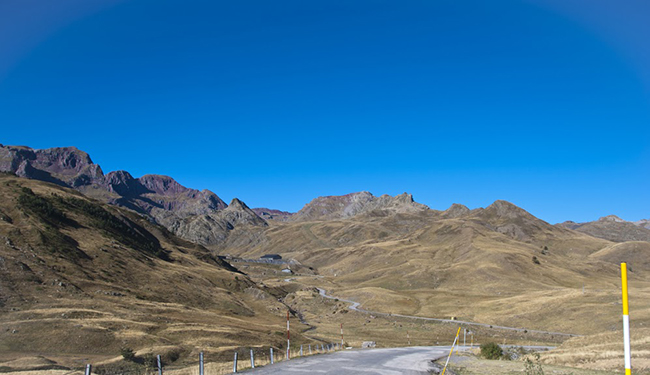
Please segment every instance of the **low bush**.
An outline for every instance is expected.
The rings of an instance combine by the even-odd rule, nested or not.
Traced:
[[[481,344],[480,348],[481,354],[481,356],[487,359],[499,359],[503,356],[503,351],[499,345],[494,342],[486,342],[488,343]]]
[[[135,359],[135,353],[132,348],[127,347],[123,347],[120,349],[120,353],[125,360],[130,361],[134,361]]]

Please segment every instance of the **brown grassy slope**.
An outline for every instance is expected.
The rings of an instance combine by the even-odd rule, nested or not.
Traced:
[[[69,366],[71,357],[94,355],[107,358],[118,355],[120,347],[128,346],[138,350],[152,350],[157,347],[172,347],[188,355],[199,350],[218,352],[242,345],[282,345],[285,308],[270,293],[277,292],[259,286],[210,254],[206,249],[176,238],[164,229],[151,224],[137,214],[89,200],[74,191],[50,184],[1,174],[0,180],[0,360],[14,359],[29,354],[40,354]]]
[[[280,253],[286,258],[294,258],[307,265],[314,266],[335,285],[333,293],[360,301],[365,308],[379,311],[435,317],[455,317],[487,323],[575,333],[601,332],[615,326],[618,318],[618,265],[615,260],[589,256],[613,243],[567,229],[553,226],[506,202],[499,201],[489,207],[465,213],[456,218],[446,219],[443,213],[430,211],[413,214],[367,215],[346,220],[293,223],[274,223],[249,243],[229,244],[225,251],[252,257],[268,253]],[[648,275],[643,268],[630,264],[635,271],[632,276],[634,288],[647,286]],[[650,305],[639,306],[650,311]],[[587,291],[582,294],[583,284]]]
[[[589,336],[572,338],[556,349],[544,354],[542,358],[544,363],[561,365],[591,369],[604,369],[622,372],[624,365],[622,323],[616,331]],[[646,373],[650,372],[650,330],[634,319],[632,314],[631,327],[631,355],[633,372],[644,368]]]

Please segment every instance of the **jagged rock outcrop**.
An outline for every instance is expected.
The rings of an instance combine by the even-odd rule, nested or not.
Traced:
[[[65,147],[35,150],[25,146],[6,146],[0,145],[0,171],[11,172],[23,177],[41,180],[68,187],[75,187],[95,183],[103,180],[104,175],[99,165],[93,163],[89,155],[75,147]]]
[[[290,221],[334,220],[339,219],[344,219],[375,211],[382,211],[386,214],[405,213],[410,213],[424,211],[430,209],[425,205],[413,201],[412,195],[405,193],[392,197],[388,195],[384,195],[377,197],[366,191],[355,193],[340,196],[332,196],[318,197],[306,205],[298,212],[291,217]]]
[[[171,229],[174,233],[186,239],[204,245],[214,245],[224,243],[234,228],[251,227],[264,227],[269,226],[267,222],[261,218],[244,203],[235,197],[226,209],[202,215],[191,216],[184,220],[176,222]],[[243,235],[241,230],[238,235]]]
[[[574,230],[588,234],[594,237],[605,239],[616,242],[637,241],[650,241],[650,229],[646,227],[647,221],[643,220],[635,223],[626,221],[615,215],[610,215],[600,218],[596,221],[583,223],[578,223],[571,221],[566,221],[556,225],[558,226]]]

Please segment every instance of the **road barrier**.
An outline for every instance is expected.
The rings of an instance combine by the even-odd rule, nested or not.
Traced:
[[[312,351],[312,344],[308,345],[309,350],[302,345],[290,348],[285,353],[283,350],[275,351],[279,348],[269,347],[267,352],[265,347],[249,348],[240,348],[234,352],[231,363],[223,361],[223,352],[216,355],[222,359],[217,362],[206,363],[206,354],[202,351],[198,354],[198,362],[188,366],[168,366],[165,362],[164,356],[158,355],[151,357],[153,360],[147,369],[139,368],[115,368],[107,371],[105,364],[96,369],[90,364],[85,365],[84,372],[73,372],[77,374],[92,375],[94,369],[96,373],[110,374],[133,375],[144,373],[154,373],[158,375],[184,375],[190,373],[197,374],[196,368],[198,367],[198,375],[221,375],[237,373],[246,369],[272,365],[278,362],[286,361],[293,357],[315,355],[336,351],[343,348],[337,343],[321,344],[320,350],[317,343]],[[238,360],[247,356],[246,350],[250,356],[250,364]],[[129,365],[139,366],[133,362]]]

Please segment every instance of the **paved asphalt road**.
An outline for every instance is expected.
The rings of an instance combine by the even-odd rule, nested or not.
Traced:
[[[437,347],[416,347],[377,349],[353,350],[341,351],[327,354],[298,358],[259,368],[244,371],[240,373],[251,374],[283,374],[294,375],[307,374],[311,375],[320,374],[353,375],[427,375],[431,361],[448,355],[450,347],[435,346]]]

